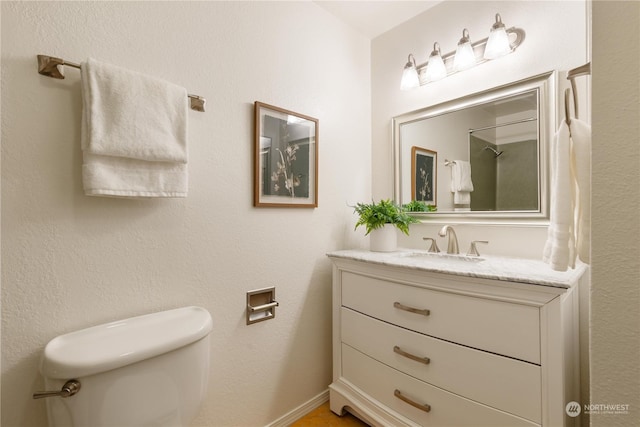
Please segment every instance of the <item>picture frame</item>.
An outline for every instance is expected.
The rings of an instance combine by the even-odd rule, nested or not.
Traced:
[[[313,208],[318,207],[318,154],[319,120],[315,118],[261,102],[255,100],[254,107],[255,122],[254,127],[254,207],[290,207]]]
[[[429,205],[437,206],[437,152],[417,146],[413,146],[411,150],[412,155],[411,168],[411,192],[412,200],[422,201]]]

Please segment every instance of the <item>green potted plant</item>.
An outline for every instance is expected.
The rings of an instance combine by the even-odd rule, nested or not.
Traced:
[[[423,201],[416,200],[412,200],[412,201],[403,205],[403,209],[407,212],[436,212],[438,208],[434,205],[428,204]]]
[[[417,219],[411,216],[401,207],[390,200],[380,200],[379,202],[363,203],[357,203],[354,210],[360,216],[355,226],[356,230],[359,226],[365,226],[366,230],[365,235],[370,235],[370,250],[375,251],[385,252],[397,250],[397,235],[395,227],[408,236],[410,224],[419,222]]]

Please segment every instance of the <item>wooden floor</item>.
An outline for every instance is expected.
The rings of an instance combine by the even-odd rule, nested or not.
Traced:
[[[292,424],[291,427],[296,427],[319,426],[326,427],[343,426],[364,427],[368,427],[368,425],[349,413],[341,417],[330,411],[329,402],[327,402],[311,412],[301,419]]]

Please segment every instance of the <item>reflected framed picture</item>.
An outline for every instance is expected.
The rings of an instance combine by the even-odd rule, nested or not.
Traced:
[[[437,205],[436,189],[437,165],[437,152],[416,146],[413,146],[411,150],[412,154],[411,169],[411,190],[412,200],[422,201],[430,205]]]
[[[318,206],[318,148],[319,120],[314,118],[256,101],[254,105],[255,114],[254,163],[254,207],[305,207],[314,208]]]

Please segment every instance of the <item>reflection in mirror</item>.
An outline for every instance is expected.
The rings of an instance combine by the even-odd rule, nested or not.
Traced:
[[[424,215],[446,216],[519,218],[548,218],[547,205],[547,147],[554,107],[549,94],[553,85],[553,72],[530,79],[393,118],[395,154],[395,201],[402,205],[416,199],[437,207],[437,212]]]
[[[538,147],[537,94],[534,90],[524,94],[510,97],[499,103],[494,103],[496,124],[481,128],[469,130],[469,156],[474,190],[471,195],[470,211],[539,211]]]

